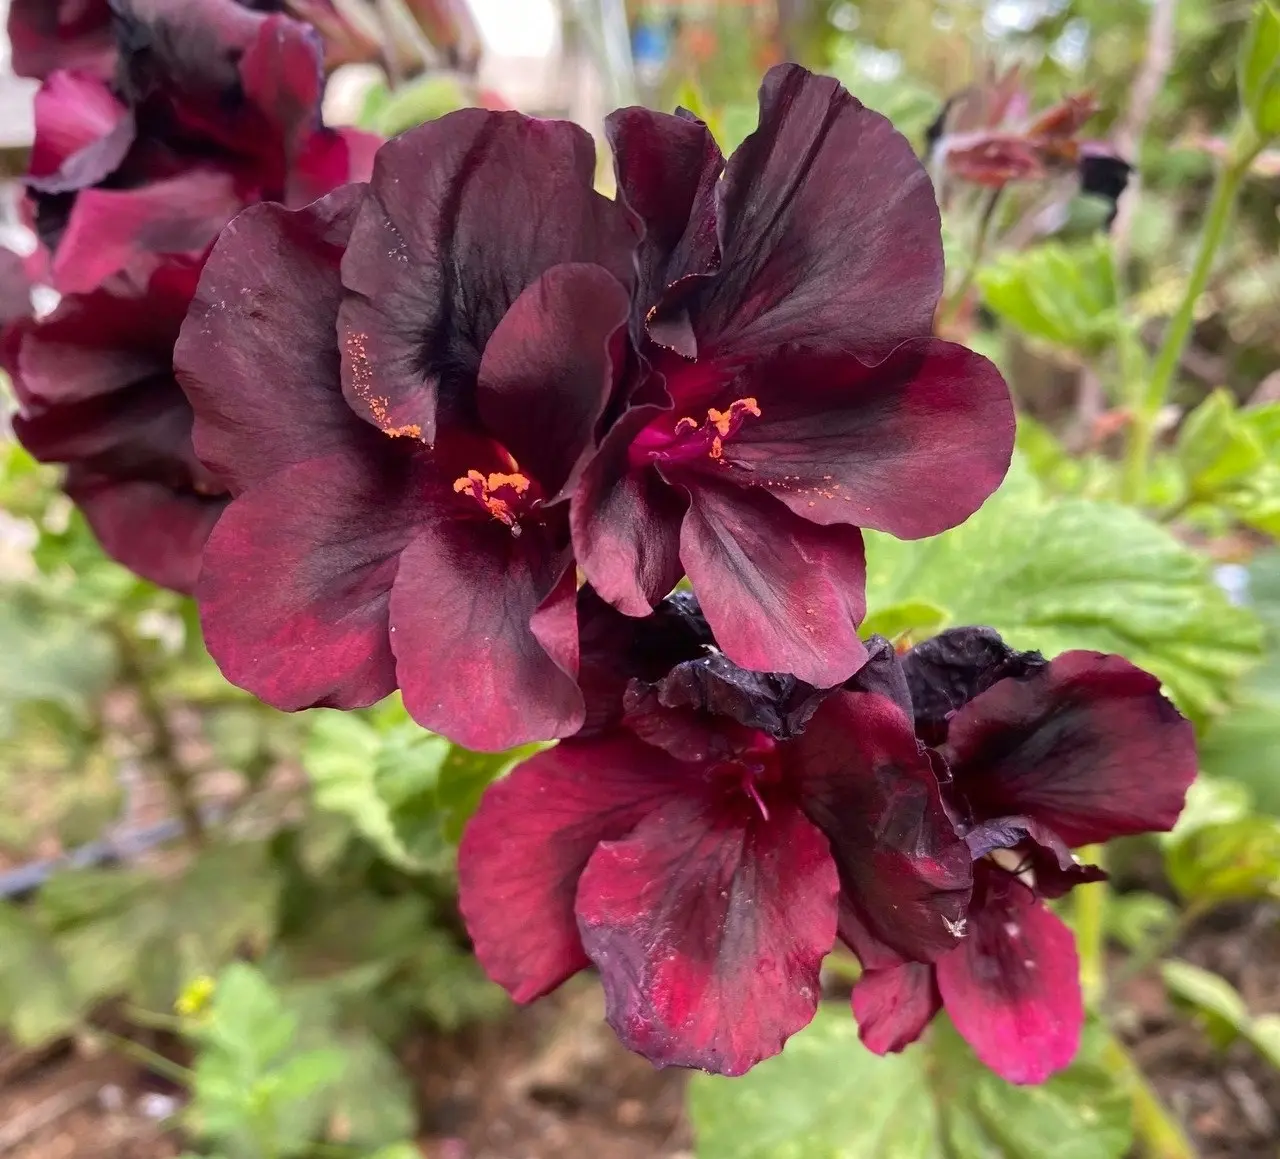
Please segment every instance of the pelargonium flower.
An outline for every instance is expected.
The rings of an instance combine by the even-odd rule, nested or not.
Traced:
[[[407,709],[421,723],[472,748],[493,749],[576,732],[586,712],[577,684],[578,636],[567,503],[623,366],[633,234],[619,207],[593,191],[594,149],[589,134],[571,124],[470,108],[411,130],[380,149],[367,193],[353,187],[300,212],[257,206],[234,220],[213,251],[176,354],[176,366],[196,412],[195,444],[202,459],[236,496],[209,541],[198,595],[208,647],[227,677],[280,709],[370,704],[400,686]]]
[[[747,668],[788,672],[816,685],[833,686],[851,675],[866,656],[855,629],[865,613],[862,526],[912,538],[938,533],[970,515],[1002,480],[1012,451],[1013,415],[1005,383],[987,359],[930,335],[944,275],[939,216],[929,179],[905,138],[833,81],[788,64],[770,70],[760,92],[760,126],[725,163],[705,126],[689,118],[632,107],[609,118],[620,196],[644,229],[633,327],[651,371],[633,390],[630,407],[609,432],[573,500],[574,540],[581,568],[600,596],[630,616],[646,615],[686,572],[725,655]]]
[[[954,947],[971,886],[969,855],[944,813],[934,772],[901,710],[889,699],[860,689],[818,691],[789,675],[747,672],[716,649],[694,602],[683,592],[661,606],[653,637],[637,632],[627,647],[624,619],[587,590],[583,597],[583,674],[608,672],[596,693],[622,702],[598,716],[596,728],[531,758],[488,789],[462,840],[459,856],[460,906],[482,967],[520,1002],[531,1002],[593,963],[601,974],[609,1022],[625,1045],[655,1062],[737,1075],[780,1049],[816,1013],[821,960],[850,927],[885,953],[927,960]],[[647,673],[660,669],[663,651],[675,662],[654,680],[633,676],[620,694],[618,670]],[[597,644],[608,652],[589,663],[588,650]]]
[[[43,79],[56,69],[70,69],[108,79],[114,71],[116,59],[115,43],[111,28],[110,0],[10,0],[7,28],[11,46],[13,72],[20,76]]]
[[[287,17],[257,12],[232,0],[114,0],[118,61],[116,82],[72,70],[51,72],[36,97],[36,135],[27,180],[38,234],[51,253],[51,283],[63,293],[89,293],[115,274],[126,273],[143,285],[164,254],[202,255],[225,223],[247,204],[266,199],[302,205],[348,179],[366,174],[375,139],[353,130],[325,130],[319,122],[323,82],[319,39],[309,27]]]
[[[943,795],[975,859],[973,894],[962,943],[930,964],[897,961],[853,943],[868,968],[853,990],[853,1004],[864,1042],[877,1053],[901,1049],[915,1039],[942,1006],[982,1061],[1011,1082],[1038,1083],[1070,1062],[1078,1047],[1084,1014],[1073,935],[1043,901],[1105,876],[1098,868],[1080,864],[1069,848],[1173,827],[1197,768],[1193,728],[1161,694],[1157,679],[1118,656],[1074,650],[1047,661],[1037,653],[1015,653],[989,629],[956,629],[916,647],[902,660],[919,731],[935,743],[951,774]]]

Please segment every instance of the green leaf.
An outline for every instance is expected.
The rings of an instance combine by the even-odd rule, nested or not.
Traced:
[[[1189,787],[1185,804],[1173,830],[1157,837],[1165,847],[1173,847],[1181,843],[1197,831],[1215,825],[1236,821],[1249,815],[1252,803],[1248,788],[1235,782],[1201,775]]]
[[[1108,933],[1133,953],[1157,941],[1172,930],[1178,919],[1178,909],[1166,898],[1144,891],[1135,891],[1122,894],[1113,894],[1107,903],[1105,910]]]
[[[1264,816],[1252,816],[1236,820],[1203,826],[1165,851],[1165,867],[1172,884],[1187,901],[1211,905],[1232,900],[1252,900],[1264,898],[1280,898],[1280,819]]]
[[[1116,1159],[1127,1152],[1131,1138],[1129,1101],[1098,1061],[1101,1038],[1091,1027],[1078,1063],[1040,1087],[1014,1087],[984,1068],[943,1017],[932,1028],[927,1039],[900,1054],[878,1058],[862,1047],[845,1003],[822,1006],[811,1026],[790,1040],[782,1054],[734,1080],[695,1074],[689,1085],[689,1111],[695,1130],[697,1159],[987,1159]]]
[[[1272,1065],[1280,1067],[1280,1015],[1270,1014],[1253,1017],[1240,993],[1221,976],[1182,960],[1174,959],[1161,964],[1162,979],[1171,997],[1197,1014],[1210,1038],[1219,1049],[1224,1049],[1240,1037],[1246,1038]]]
[[[946,610],[949,625],[986,624],[996,628],[1014,648],[1042,650],[1048,656],[1075,647],[1119,653],[1158,675],[1186,713],[1202,720],[1227,708],[1239,677],[1261,655],[1262,629],[1254,612],[1233,606],[1211,577],[1207,563],[1164,529],[1130,508],[1108,503],[1048,497],[1018,458],[1004,485],[967,523],[934,538],[909,542],[867,532],[868,605],[873,611],[919,600]]]
[[[877,633],[893,641],[905,636],[930,636],[947,626],[947,612],[929,601],[909,601],[878,609],[866,618],[860,628],[860,634],[865,638]]]
[[[384,86],[377,86],[367,94],[360,119],[361,125],[384,137],[392,136],[466,106],[471,102],[456,78],[447,74],[429,73],[393,92]]]
[[[1238,69],[1238,79],[1240,103],[1264,141],[1280,135],[1280,11],[1271,0],[1262,0],[1255,9],[1241,47]]]
[[[0,994],[0,1020],[20,1044],[39,1044],[61,1036],[75,1026],[85,1009],[69,979],[66,960],[50,935],[33,917],[29,911],[3,903],[0,907]]]
[[[1250,475],[1267,460],[1267,452],[1261,438],[1241,416],[1229,391],[1219,388],[1184,419],[1178,435],[1176,454],[1185,472],[1191,494],[1201,499],[1208,499]]]

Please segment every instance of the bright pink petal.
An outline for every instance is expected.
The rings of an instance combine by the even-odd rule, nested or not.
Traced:
[[[116,54],[109,0],[10,0],[8,30],[12,51],[12,69],[19,76],[43,78],[56,69],[74,69],[109,80],[114,69]]]
[[[1198,768],[1193,727],[1161,693],[1158,679],[1119,656],[1076,650],[1065,653],[1021,679],[1005,678],[972,700],[950,720],[946,750],[957,784],[980,819],[1022,814],[1053,830],[1068,846],[1080,846],[1124,835],[1172,829]]]
[[[689,775],[688,769],[622,731],[588,742],[568,741],[537,755],[489,787],[463,835],[458,857],[459,905],[482,967],[519,1002],[529,1002],[547,993],[590,963],[581,945],[574,908],[579,878],[597,844],[625,836],[644,816],[673,794]]]
[[[972,877],[969,849],[955,833],[943,807],[938,782],[927,755],[919,749],[909,720],[895,703],[875,694],[848,692],[833,695],[819,708],[799,738],[788,749],[788,769],[798,783],[808,817],[826,833],[842,879],[841,935],[870,969],[904,959],[929,961],[957,945],[970,896]]]
[[[1012,1083],[1040,1083],[1072,1061],[1079,1046],[1084,1016],[1079,980],[1079,963],[1072,931],[1028,890],[1004,875],[970,913],[966,936],[959,947],[936,962],[937,983],[948,1015],[982,1062]]]
[[[910,962],[897,967],[866,970],[853,988],[851,999],[862,1043],[875,1053],[881,1055],[900,1051],[918,1039],[941,1007],[933,965]]]
[[[847,523],[910,538],[932,535],[964,521],[998,487],[1008,468],[1013,446],[1014,416],[1008,389],[996,368],[987,360],[958,345],[926,337],[903,344],[875,367],[849,357],[816,358],[793,352],[751,371],[734,390],[757,399],[761,413],[725,441],[722,460],[703,459],[701,470],[730,478],[741,485],[765,488],[798,515],[817,524]]]
[[[831,78],[816,76],[795,65],[779,65],[769,71],[760,90],[760,126],[729,159],[718,197],[722,273],[700,297],[693,317],[700,358],[770,353],[785,343],[804,343],[826,351],[883,354],[905,339],[929,334],[942,285],[943,265],[939,215],[929,178],[908,141],[882,116],[866,108]]]
[[[376,135],[349,128],[337,129],[322,129],[305,136],[293,159],[284,200],[291,206],[303,206],[349,182],[366,182],[371,174],[374,154],[383,141]]]
[[[658,1065],[694,1066],[715,1073],[737,1075],[781,1050],[785,1040],[811,1021],[820,997],[819,970],[835,939],[838,881],[825,838],[795,807],[784,802],[771,804],[767,822],[744,795],[739,803],[685,796],[663,803],[626,838],[604,842],[591,857],[578,888],[577,909],[584,948],[601,973],[608,1020],[624,1044]]]
[[[680,556],[705,614],[725,655],[743,667],[760,671],[785,672],[821,688],[842,683],[866,660],[866,650],[856,631],[865,613],[865,562],[861,534],[854,528],[841,525],[821,527],[799,517],[764,492],[699,482],[681,529]]]
[[[133,117],[104,81],[84,74],[56,71],[44,82],[35,98],[35,134],[26,181],[32,187],[49,194],[83,189],[104,179],[119,166],[135,137]]]

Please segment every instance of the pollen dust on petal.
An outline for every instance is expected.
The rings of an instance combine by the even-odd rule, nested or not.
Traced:
[[[356,333],[347,336],[346,343],[354,393],[366,403],[378,426],[389,437],[408,437],[419,439],[423,436],[419,424],[391,426],[388,408],[389,400],[384,396],[375,395],[373,391],[373,372],[366,348],[366,334]]]

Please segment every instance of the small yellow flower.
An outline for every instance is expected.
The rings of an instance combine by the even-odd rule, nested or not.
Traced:
[[[216,981],[208,975],[200,975],[191,980],[176,1000],[175,1009],[180,1016],[187,1018],[197,1018],[205,1012],[216,989]]]

